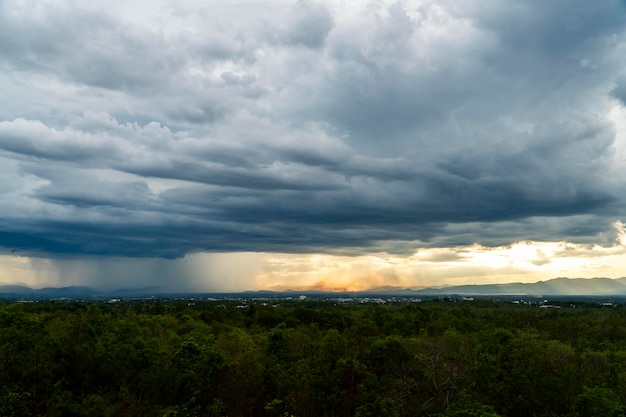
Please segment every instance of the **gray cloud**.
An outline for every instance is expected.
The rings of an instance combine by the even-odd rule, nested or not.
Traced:
[[[327,8],[320,4],[313,3],[307,0],[299,0],[296,5],[290,25],[285,34],[285,40],[289,43],[296,45],[302,45],[311,48],[318,48],[322,47],[329,33],[333,26],[333,18]]]
[[[68,3],[29,5],[7,0],[0,7],[0,158],[5,174],[0,183],[3,216],[0,225],[0,243],[5,249],[50,256],[95,255],[174,258],[197,252],[259,251],[344,253],[355,254],[369,251],[412,252],[415,248],[473,244],[504,245],[520,239],[559,240],[588,243],[603,240],[612,223],[622,215],[624,183],[614,171],[615,128],[606,115],[623,97],[624,11],[618,3],[526,2],[522,4],[424,2],[419,6],[399,1],[392,6],[298,2],[273,12],[253,3],[241,22],[236,5],[219,7],[219,12],[189,9],[183,3],[176,11],[163,7],[158,19]]]

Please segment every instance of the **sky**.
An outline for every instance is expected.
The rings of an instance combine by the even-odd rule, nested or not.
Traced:
[[[505,282],[530,282],[557,277],[626,277],[626,3],[614,0],[414,0],[410,1],[302,0],[150,0],[70,1],[0,0],[0,282],[45,286],[87,285],[101,289],[147,287],[186,291],[236,291],[275,288],[350,290],[390,285],[406,287]]]

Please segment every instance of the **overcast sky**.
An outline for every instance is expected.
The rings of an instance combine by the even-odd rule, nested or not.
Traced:
[[[339,274],[347,287],[358,277],[362,285],[415,285],[490,274],[472,272],[474,255],[533,244],[532,265],[555,264],[555,241],[588,257],[591,249],[622,253],[622,220],[626,221],[626,8],[618,0],[540,0],[304,1],[276,0],[144,1],[132,0],[99,2],[0,0],[0,281],[105,286],[161,284],[184,288],[240,289],[305,282],[295,271],[320,271],[319,258],[332,264],[319,280]],[[417,262],[424,253],[447,268],[447,276]]]

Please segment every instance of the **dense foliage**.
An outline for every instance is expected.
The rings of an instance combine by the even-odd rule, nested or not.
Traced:
[[[340,305],[319,301],[269,303],[224,301],[168,302],[150,300],[111,304],[66,302],[10,303],[0,305],[0,416],[446,416],[514,416],[626,416],[626,309],[587,305],[550,309],[488,301],[460,302],[431,302],[389,305]]]

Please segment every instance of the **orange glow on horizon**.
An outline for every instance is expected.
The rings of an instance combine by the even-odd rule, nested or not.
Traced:
[[[406,256],[381,253],[358,256],[266,254],[264,269],[255,279],[259,289],[279,288],[299,290],[344,291],[358,291],[385,286],[408,288],[420,288],[432,286],[521,282],[534,282],[558,277],[583,278],[604,277],[615,278],[626,276],[626,234],[624,225],[618,221],[613,224],[616,231],[614,244],[609,246],[575,244],[567,242],[546,242],[522,241],[499,247],[487,247],[476,244],[463,247],[419,249],[411,255]]]
[[[34,286],[99,285],[105,272],[108,287],[127,285],[130,279],[138,286],[161,285],[165,288],[203,291],[232,292],[251,290],[277,290],[347,292],[361,291],[379,287],[420,288],[447,285],[482,284],[520,282],[535,282],[559,277],[580,278],[606,277],[615,278],[626,276],[626,227],[617,220],[614,224],[616,230],[612,245],[577,244],[569,242],[546,242],[522,241],[499,247],[487,247],[476,244],[462,247],[434,248],[421,248],[409,255],[393,254],[383,252],[353,256],[322,254],[246,253],[198,253],[174,260],[154,259],[152,268],[134,269],[136,262],[126,259],[92,259],[60,260],[9,255],[0,255],[0,284],[23,284]]]

